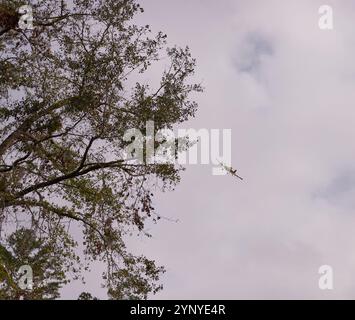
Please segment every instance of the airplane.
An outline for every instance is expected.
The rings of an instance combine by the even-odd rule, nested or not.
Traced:
[[[233,176],[237,177],[238,178],[243,181],[244,179],[240,176],[237,174],[237,170],[232,168],[233,167],[228,167],[228,166],[220,162],[220,165],[228,172]]]

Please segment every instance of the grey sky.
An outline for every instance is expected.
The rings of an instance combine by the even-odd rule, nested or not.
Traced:
[[[143,0],[142,4],[146,11],[138,20],[144,24],[149,23],[155,31],[162,30],[168,34],[170,45],[190,46],[192,53],[197,59],[196,80],[202,82],[206,92],[198,97],[199,109],[196,119],[184,124],[186,128],[207,128],[232,129],[233,166],[247,179],[243,183],[229,176],[212,176],[210,166],[189,166],[182,177],[182,181],[174,192],[158,194],[155,201],[158,212],[180,222],[163,221],[149,230],[153,235],[152,239],[140,238],[132,242],[135,252],[144,253],[166,266],[167,272],[163,278],[164,290],[155,297],[164,299],[317,298],[355,298],[355,150],[353,143],[355,132],[355,5],[353,1],[326,1],[334,10],[335,30],[323,31],[318,28],[318,8],[325,3],[321,1],[249,0],[240,1],[186,0]],[[318,268],[326,263],[334,268],[334,291],[321,291],[318,287]],[[92,274],[87,286],[90,290],[98,279]],[[67,289],[65,294],[70,297],[74,292]]]

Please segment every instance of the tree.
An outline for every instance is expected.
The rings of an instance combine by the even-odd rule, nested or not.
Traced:
[[[103,261],[108,267],[102,278],[111,299],[135,298],[143,299],[161,289],[158,276],[165,270],[146,257],[133,255],[127,248],[124,237],[136,231],[148,235],[144,229],[147,219],[157,223],[160,217],[154,210],[152,201],[154,186],[166,189],[178,184],[181,167],[171,164],[160,165],[147,163],[133,164],[123,157],[123,151],[128,142],[122,138],[127,130],[135,128],[146,134],[146,121],[153,120],[156,130],[172,127],[194,116],[197,104],[189,98],[192,92],[202,91],[199,85],[189,83],[189,77],[194,73],[195,62],[187,48],[166,48],[165,61],[169,61],[156,89],[142,81],[142,74],[161,58],[166,42],[166,35],[161,32],[152,38],[149,26],[136,26],[132,20],[135,14],[143,10],[135,0],[46,0],[30,1],[34,19],[34,30],[21,30],[12,19],[19,19],[17,12],[23,1],[14,0],[0,3],[0,205],[2,209],[0,213],[1,230],[16,226],[32,230],[37,238],[43,239],[60,248],[62,243],[67,243],[65,249],[70,259],[75,256],[79,261],[75,266],[81,272],[84,258],[88,263],[95,260]],[[77,254],[78,250],[73,234],[79,229],[82,234],[82,254]]]
[[[26,300],[53,299],[60,297],[59,289],[69,281],[66,278],[66,271],[76,272],[71,263],[76,262],[76,257],[71,255],[69,248],[73,244],[64,242],[58,247],[58,241],[52,241],[52,239],[40,239],[36,238],[35,232],[32,230],[21,228],[9,236],[6,242],[7,247],[0,245],[0,259],[3,272],[0,277],[0,299],[17,299],[21,298]],[[23,289],[19,286],[19,275],[18,271],[23,265],[28,265],[32,268],[33,282],[33,287],[31,290]]]
[[[98,300],[97,298],[92,296],[90,293],[86,292],[83,292],[79,295],[78,300]]]

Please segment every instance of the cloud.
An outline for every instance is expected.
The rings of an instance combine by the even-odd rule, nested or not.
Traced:
[[[241,45],[236,48],[236,59],[235,63],[237,68],[239,72],[254,73],[258,71],[260,67],[263,63],[264,58],[273,54],[273,48],[272,43],[261,34],[252,32],[247,34],[244,40]]]

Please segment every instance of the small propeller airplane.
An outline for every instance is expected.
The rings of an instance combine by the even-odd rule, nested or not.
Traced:
[[[220,162],[219,162],[220,164],[224,169],[225,170],[233,176],[237,177],[238,178],[243,181],[244,179],[240,176],[237,174],[237,170],[232,168],[233,167],[230,167]]]

